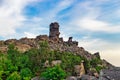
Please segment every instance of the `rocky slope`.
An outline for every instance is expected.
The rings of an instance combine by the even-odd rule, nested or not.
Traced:
[[[0,51],[2,52],[6,52],[8,48],[9,43],[10,44],[14,44],[19,51],[24,52],[32,48],[39,48],[39,42],[42,41],[48,41],[49,45],[52,51],[53,50],[57,50],[70,52],[83,56],[88,59],[92,59],[91,58],[99,56],[99,53],[94,55],[91,54],[82,47],[78,47],[78,42],[76,41],[72,41],[72,37],[69,37],[68,41],[64,41],[63,38],[59,38],[60,33],[59,30],[59,24],[55,22],[56,23],[51,23],[50,26],[50,32],[49,36],[45,35],[40,35],[35,38],[27,38],[27,37],[19,39],[20,40],[14,39],[9,39],[5,41],[0,41]]]
[[[89,60],[96,57],[100,57],[99,53],[98,52],[94,54],[92,54],[87,51],[82,47],[80,47],[78,46],[78,42],[76,41],[72,41],[72,37],[69,37],[68,41],[64,41],[62,37],[60,39],[59,36],[60,35],[59,28],[59,24],[56,22],[50,24],[50,29],[49,36],[45,35],[40,35],[35,38],[27,38],[27,37],[19,39],[20,40],[14,39],[9,39],[5,41],[0,41],[0,51],[4,53],[7,51],[9,43],[10,44],[14,44],[16,48],[18,48],[19,51],[24,52],[32,48],[39,48],[39,42],[42,41],[48,41],[49,45],[52,51],[53,50],[58,50],[62,52],[63,51],[71,52],[75,54],[76,56],[76,54],[84,57]],[[108,65],[112,66],[109,64],[107,64],[107,62],[103,60],[103,62],[106,64],[104,65]]]
[[[14,44],[17,49],[22,52],[24,52],[32,48],[39,48],[39,42],[43,41],[47,41],[51,50],[59,50],[61,52],[65,52],[63,51],[74,53],[74,55],[79,55],[86,58],[88,60],[90,60],[94,58],[100,58],[99,52],[92,54],[87,51],[82,47],[80,47],[79,48],[78,43],[77,41],[73,41],[72,38],[73,37],[69,37],[68,41],[64,41],[62,37],[60,39],[59,36],[60,35],[59,28],[59,24],[56,22],[50,24],[50,29],[49,36],[45,35],[40,35],[35,38],[22,38],[18,40],[16,39],[11,39],[4,41],[0,41],[0,50],[2,53],[6,53],[6,52],[8,49],[8,45],[10,44]],[[102,60],[102,65],[108,68],[113,68],[114,66],[107,62],[108,61]]]

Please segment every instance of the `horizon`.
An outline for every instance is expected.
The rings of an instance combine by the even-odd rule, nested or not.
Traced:
[[[116,66],[120,66],[119,60],[120,60],[120,32],[120,22],[119,24],[120,18],[120,0],[113,1],[111,0],[61,0],[51,0],[4,0],[0,0],[0,40],[4,40],[11,39],[16,38],[14,39],[19,39],[23,37],[34,38],[38,35],[43,34],[49,34],[49,24],[52,22],[58,22],[60,26],[60,33],[61,31],[60,37],[63,37],[64,40],[68,40],[68,39],[71,35],[75,41],[76,39],[79,43],[79,47],[83,47],[88,51],[91,53],[100,52],[101,58],[106,60],[112,64]]]

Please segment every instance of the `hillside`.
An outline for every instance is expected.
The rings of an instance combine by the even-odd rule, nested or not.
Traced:
[[[60,36],[59,27],[60,27],[58,23],[56,22],[50,24],[50,29],[49,36],[45,35],[40,35],[35,38],[22,38],[18,40],[16,39],[11,39],[4,41],[0,41],[0,64],[0,80],[2,79],[5,80],[13,80],[15,76],[16,77],[18,78],[15,80],[29,80],[34,77],[37,76],[43,77],[47,77],[46,74],[51,74],[54,69],[56,70],[60,70],[62,72],[54,74],[55,75],[57,74],[62,78],[63,77],[64,79],[70,76],[74,76],[80,78],[84,75],[88,75],[97,78],[99,77],[99,72],[100,74],[101,69],[110,69],[115,67],[109,63],[105,60],[102,60],[100,57],[99,52],[92,54],[87,51],[82,47],[79,47],[77,41],[73,41],[72,38],[74,37],[69,37],[68,41],[64,41],[62,37],[60,39],[59,34]],[[48,72],[45,70],[49,70],[52,72],[50,73],[46,73]],[[51,75],[54,77],[56,77],[56,76]],[[52,79],[55,80],[59,80],[57,79]],[[51,79],[47,79],[45,80],[49,80]],[[64,73],[62,74],[61,75],[60,73]]]

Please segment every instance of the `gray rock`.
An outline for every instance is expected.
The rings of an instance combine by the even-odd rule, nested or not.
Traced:
[[[59,34],[60,36],[59,28],[59,24],[56,22],[52,23],[51,22],[50,27],[49,38],[55,41],[59,41]]]
[[[81,75],[81,80],[98,80],[96,77],[87,75],[83,75],[82,77]]]
[[[102,70],[101,73],[102,73],[101,77],[103,77],[107,79],[108,80],[120,80],[120,68],[116,67],[114,67],[114,68]]]
[[[77,80],[77,78],[73,76],[71,76],[66,79],[67,80]]]
[[[34,77],[30,80],[41,80],[40,77],[36,76],[37,77]]]

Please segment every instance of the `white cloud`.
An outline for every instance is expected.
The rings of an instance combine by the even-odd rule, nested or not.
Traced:
[[[23,23],[23,21],[27,20],[26,19],[24,15],[22,14],[23,10],[25,7],[26,6],[32,2],[35,1],[40,1],[38,0],[5,0],[1,3],[0,10],[0,36],[5,37],[12,35],[16,33],[16,28],[20,27]]]
[[[71,16],[71,20],[70,23],[72,26],[75,26],[77,31],[83,31],[81,30],[85,31],[85,30],[93,32],[98,32],[113,33],[120,33],[120,25],[116,25],[115,26],[114,21],[112,22],[109,22],[110,19],[111,21],[110,16],[111,14],[114,18],[114,20],[117,19],[118,19],[119,15],[118,14],[119,14],[119,10],[117,9],[118,11],[117,11],[117,15],[113,14],[115,13],[110,11],[113,11],[113,7],[117,4],[118,1],[114,2],[113,0],[113,5],[111,10],[104,11],[103,6],[101,5],[105,4],[104,5],[108,3],[106,2],[110,3],[109,1],[111,0],[107,0],[103,1],[103,0],[98,1],[100,0],[95,0],[91,1],[87,0],[88,1],[81,2],[75,5],[72,11],[71,10],[72,14],[70,12],[69,16]],[[106,8],[108,8],[108,9],[112,7],[110,6]],[[72,27],[74,31],[76,29],[73,27]],[[103,20],[101,18],[102,16]],[[81,10],[83,11],[80,11]],[[112,13],[109,13],[110,12]],[[104,20],[105,19],[107,20]]]
[[[24,32],[24,36],[28,38],[35,38],[36,36],[36,35],[28,32]]]
[[[79,44],[79,46],[81,46],[85,48],[86,50],[91,52],[92,53],[98,52],[99,50],[102,59],[105,59],[109,62],[116,66],[120,66],[120,63],[117,61],[120,61],[120,43],[111,42],[105,41],[101,39],[97,39],[88,37],[83,37],[85,38],[80,39]]]
[[[87,30],[95,32],[99,32],[99,31],[103,32],[112,33],[120,33],[120,25],[115,26],[117,25],[113,25],[109,23],[92,18],[86,17],[80,20],[76,20],[75,22],[76,24],[79,28],[77,29],[82,29],[80,28]]]

